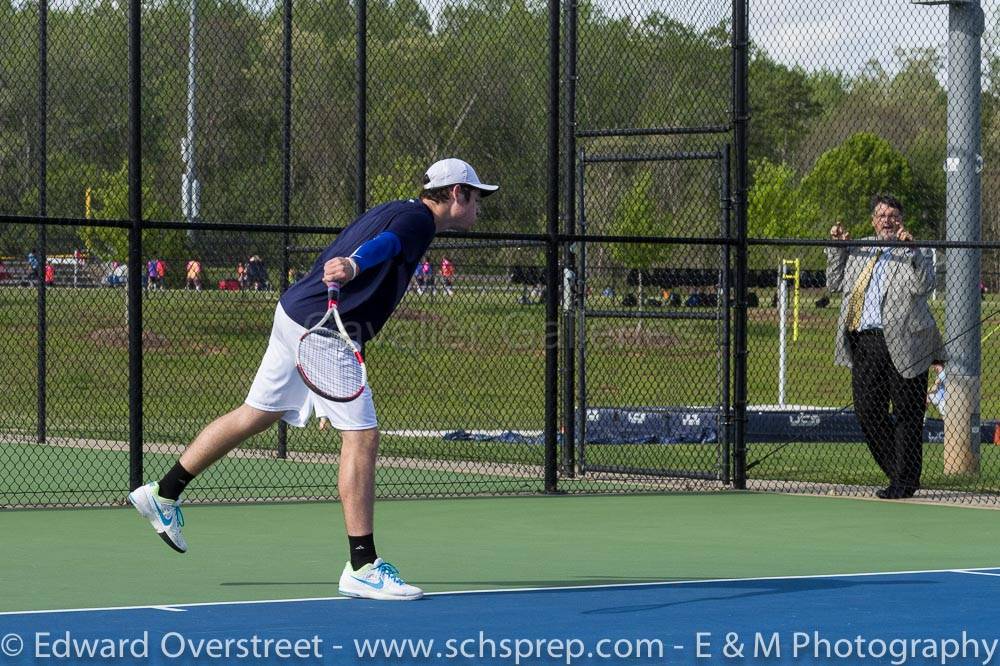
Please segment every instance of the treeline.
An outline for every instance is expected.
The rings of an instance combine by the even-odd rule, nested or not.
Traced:
[[[433,14],[418,0],[368,1],[368,203],[415,194],[423,167],[442,156],[462,155],[486,178],[502,183],[501,196],[486,202],[481,228],[496,231],[543,231],[546,199],[547,8],[542,0],[478,0],[437,4]],[[939,54],[924,50],[901,53],[892,74],[873,63],[855,77],[838,73],[837,53],[822,71],[789,68],[755,47],[750,68],[752,188],[749,194],[751,235],[815,238],[840,219],[857,234],[865,232],[867,198],[873,190],[892,190],[904,200],[910,225],[919,238],[941,237],[944,208],[945,100]],[[196,164],[201,187],[201,220],[279,224],[282,212],[283,69],[281,4],[198,0]],[[47,214],[121,219],[127,216],[127,4],[111,0],[53,5],[48,14]],[[588,1],[580,4],[578,118],[581,129],[727,124],[730,106],[730,39],[727,21],[701,30],[658,12],[623,17]],[[293,8],[291,224],[341,226],[355,215],[355,7],[346,0],[296,0]],[[589,168],[585,201],[589,232],[713,237],[720,231],[719,170],[711,163],[641,162]],[[186,132],[189,1],[159,0],[143,5],[143,210],[148,219],[181,220],[181,140]],[[0,2],[0,211],[29,215],[38,213],[38,11],[35,3]],[[150,231],[145,242],[150,253],[171,256],[207,253],[244,256],[250,247],[277,247],[276,238]],[[711,265],[719,259],[717,247],[618,246],[595,251],[594,260],[630,267]],[[642,140],[601,138],[579,142],[591,154],[716,150],[725,137]],[[95,228],[51,232],[59,251],[81,246],[110,259],[125,259],[125,232]],[[1000,154],[993,61],[989,53],[983,99],[983,152],[987,166]],[[984,234],[1000,237],[994,169],[983,171]],[[24,251],[25,230],[8,225],[0,233],[0,255]],[[318,245],[323,239],[297,236],[297,244]],[[717,6],[719,18],[729,14],[725,3]]]

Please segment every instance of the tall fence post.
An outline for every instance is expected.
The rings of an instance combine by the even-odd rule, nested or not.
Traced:
[[[290,229],[291,150],[292,72],[292,0],[284,0],[283,25],[283,122],[282,145],[282,224],[285,229],[282,235],[282,263],[280,284],[282,293],[288,288]],[[277,429],[277,457],[283,459],[287,457],[287,422],[280,420]]]
[[[47,262],[47,226],[42,222],[38,226],[37,237],[36,260],[39,266],[36,276],[38,280],[37,303],[37,442],[42,443],[46,442],[47,426],[47,409],[46,405],[47,389],[46,375],[47,359],[47,326],[46,287],[45,278]],[[43,218],[47,215],[47,92],[48,73],[47,62],[47,34],[48,0],[39,0],[39,42],[38,113],[39,135],[38,160],[39,216]]]
[[[576,402],[577,406],[574,433],[579,443],[574,452],[576,468],[582,476],[586,471],[587,401],[587,371],[586,362],[587,340],[586,314],[587,266],[587,242],[581,241],[576,254],[576,271],[578,286],[576,297]],[[577,153],[575,175],[577,186],[573,232],[586,235],[587,225],[585,202],[586,176],[586,151],[580,148]]]
[[[948,241],[982,242],[981,195],[982,148],[981,143],[981,43],[984,30],[984,14],[979,1],[949,4],[949,22],[947,86],[946,231]],[[948,406],[944,414],[945,427],[943,468],[946,475],[978,475],[980,471],[980,410],[982,386],[981,297],[979,286],[981,278],[981,249],[952,249],[946,251],[945,338],[948,342],[947,384]]]
[[[143,426],[142,335],[142,304],[141,263],[142,259],[141,126],[141,0],[129,0],[128,51],[129,98],[128,117],[128,208],[131,224],[129,230],[128,301],[129,374],[129,487],[134,490],[143,483]]]
[[[571,479],[575,476],[575,370],[575,313],[576,293],[579,277],[576,273],[576,243],[565,243],[563,249],[563,328],[564,338],[562,342],[563,358],[563,397],[561,465],[565,475]],[[565,14],[566,42],[565,46],[566,60],[565,88],[566,92],[564,129],[565,180],[563,226],[565,233],[572,234],[575,228],[576,164],[576,108],[577,0],[567,0]]]
[[[735,283],[736,311],[734,326],[734,445],[733,476],[734,488],[746,489],[746,431],[747,373],[747,272],[748,268],[747,223],[748,151],[748,75],[749,57],[748,0],[733,0],[733,66],[734,80],[733,121],[735,145],[735,192],[736,250]]]
[[[367,209],[367,66],[367,0],[359,0],[355,2],[356,10],[356,94],[357,98],[356,113],[357,126],[356,143],[357,160],[356,177],[356,197],[355,208],[357,216],[361,214]]]
[[[731,480],[732,414],[731,399],[731,375],[732,333],[731,329],[732,311],[732,274],[731,270],[732,208],[731,177],[731,145],[727,143],[722,146],[721,169],[721,180],[722,234],[726,242],[722,250],[722,287],[719,296],[723,309],[722,332],[723,351],[721,369],[721,403],[723,412],[722,445],[722,482],[728,485]]]
[[[547,142],[547,179],[546,198],[547,208],[546,299],[545,342],[546,347],[545,366],[545,433],[544,486],[545,492],[552,493],[557,491],[557,472],[558,366],[558,309],[559,287],[558,282],[559,178],[559,116],[560,0],[548,0],[548,68],[549,72]]]

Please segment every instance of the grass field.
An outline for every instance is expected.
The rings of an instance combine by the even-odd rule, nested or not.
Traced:
[[[544,418],[544,305],[519,305],[519,288],[459,289],[454,297],[411,294],[382,333],[366,350],[382,428],[389,431],[541,429]],[[144,441],[182,446],[206,423],[243,400],[266,344],[276,293],[167,290],[144,294]],[[118,289],[54,289],[48,291],[47,427],[49,436],[127,442],[128,422],[128,368],[125,290]],[[715,321],[598,319],[588,323],[588,404],[592,406],[717,405],[720,387],[718,329]],[[0,289],[0,366],[6,391],[0,410],[0,431],[12,437],[28,437],[36,431],[36,291],[12,287]],[[850,403],[849,371],[832,365],[832,339],[838,303],[822,309],[811,306],[816,295],[804,295],[797,342],[789,341],[787,399],[790,404],[844,407]],[[756,477],[866,484],[882,481],[862,445],[792,445],[752,471]],[[434,437],[386,436],[382,454],[418,458],[541,465],[541,446],[447,441]],[[749,313],[748,397],[751,404],[777,403],[777,312],[770,308],[754,308]],[[716,446],[591,446],[586,450],[590,463],[715,470],[720,456]],[[993,390],[1000,365],[1000,335],[994,335],[983,345],[983,419],[1000,416],[1000,393]],[[337,436],[310,428],[289,430],[289,449],[300,452],[336,450]],[[59,462],[3,443],[3,469],[31,465],[41,469]],[[926,484],[955,487],[956,480],[938,476],[940,450],[927,446]],[[993,448],[983,446],[983,473],[997,471]],[[252,447],[274,449],[274,433],[255,438]],[[97,465],[120,470],[119,453],[109,453],[109,462]],[[983,303],[984,314],[999,308],[1000,300]],[[938,321],[943,321],[942,301],[933,304]],[[147,456],[147,469],[157,469],[157,456]],[[594,301],[593,308],[613,305]]]
[[[417,495],[440,496],[478,494],[533,493],[542,491],[542,447],[500,443],[478,448],[442,446],[441,440],[409,440],[387,438],[378,475],[377,493],[384,498]],[[84,504],[120,504],[127,490],[128,455],[126,451],[6,443],[0,447],[0,468],[20,470],[6,481],[0,504],[29,505],[37,503]],[[277,498],[326,499],[337,497],[337,465],[334,457],[275,459],[269,452],[228,457],[205,473],[187,495],[187,500],[242,501]],[[862,444],[793,444],[750,470],[749,479],[860,486],[881,486],[885,481]],[[719,448],[707,445],[589,446],[586,457],[589,465],[634,465],[659,469],[714,470]],[[980,477],[954,477],[943,475],[942,445],[926,445],[922,485],[927,490],[941,489],[978,493],[1000,493],[1000,447],[983,446]],[[663,481],[632,476],[608,480],[607,475],[584,475],[559,481],[564,492],[597,491],[630,484],[635,490],[655,490],[669,487]],[[173,464],[177,453],[145,453],[144,461],[150,476],[159,476]],[[752,464],[774,450],[775,445],[758,444],[749,446],[748,459]],[[435,469],[420,468],[419,459],[433,460]]]

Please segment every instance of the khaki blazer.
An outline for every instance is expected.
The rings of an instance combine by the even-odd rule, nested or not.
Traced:
[[[935,280],[933,261],[929,250],[901,247],[886,248],[890,255],[881,295],[883,332],[890,356],[897,371],[905,378],[913,378],[926,371],[932,362],[946,360],[943,342],[935,320],[928,305],[927,298],[934,288]],[[826,248],[827,263],[826,272],[827,287],[830,292],[843,294],[836,331],[834,361],[838,365],[852,367],[852,359],[845,333],[850,293],[865,265],[878,248],[833,246]]]

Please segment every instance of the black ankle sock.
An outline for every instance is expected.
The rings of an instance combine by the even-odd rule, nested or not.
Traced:
[[[356,571],[366,564],[374,563],[377,557],[372,533],[364,536],[348,536],[350,548],[351,566]]]
[[[159,482],[159,495],[166,499],[177,500],[187,485],[195,476],[189,472],[178,462],[173,467]]]

